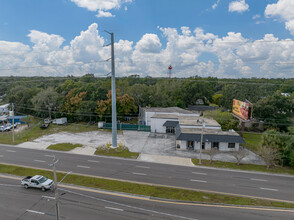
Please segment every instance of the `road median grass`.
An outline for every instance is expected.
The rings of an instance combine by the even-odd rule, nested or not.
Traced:
[[[47,149],[51,150],[64,151],[70,151],[78,147],[82,147],[82,145],[80,144],[63,143],[62,143],[58,143],[60,144],[56,144],[48,146]]]
[[[116,157],[120,157],[134,159],[138,158],[139,154],[139,153],[134,152],[130,152],[128,148],[124,146],[120,145],[116,148],[111,148],[110,146],[104,145],[96,148],[95,155],[112,156]]]
[[[258,206],[271,207],[286,208],[294,209],[294,203],[289,203],[259,199],[250,198],[219,194],[210,193],[204,192],[170,187],[156,186],[134,183],[123,181],[113,180],[80,175],[72,174],[65,178],[63,182],[69,184],[100,189],[106,190],[126,193],[139,195],[152,197],[161,199],[180,200],[184,201],[195,202],[219,204],[235,205]],[[47,177],[53,179],[53,174],[50,170],[45,170],[22,167],[17,166],[0,164],[0,173],[2,173],[20,176],[25,176],[42,175]],[[59,182],[65,174],[65,173],[57,172],[57,178]]]
[[[285,167],[275,167],[268,169],[267,169],[265,165],[245,164],[240,164],[239,166],[235,163],[231,162],[213,161],[210,165],[210,161],[208,160],[203,160],[202,158],[202,164],[200,165],[198,159],[192,159],[193,164],[199,166],[205,166],[219,168],[224,168],[241,170],[248,171],[264,172],[269,173],[279,174],[283,174],[294,175],[294,170],[293,168]]]

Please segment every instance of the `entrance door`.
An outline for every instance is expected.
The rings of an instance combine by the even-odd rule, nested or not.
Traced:
[[[194,141],[187,141],[187,149],[190,150],[194,150]]]

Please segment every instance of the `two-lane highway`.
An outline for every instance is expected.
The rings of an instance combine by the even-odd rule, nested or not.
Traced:
[[[156,220],[163,219],[188,220],[205,220],[216,219],[221,220],[234,219],[245,220],[249,219],[260,220],[272,220],[276,219],[291,220],[294,218],[294,210],[289,210],[265,208],[228,206],[178,202],[166,201],[158,201],[146,198],[135,197],[119,194],[116,195],[105,192],[101,192],[89,189],[72,189],[60,187],[60,211],[61,219],[79,220],[84,219],[90,220],[105,219],[128,219]],[[45,192],[35,189],[25,189],[19,185],[20,180],[10,179],[0,177],[0,220],[25,220],[32,219],[55,220],[55,203],[54,194],[49,191]]]
[[[294,202],[294,177],[285,175],[272,175],[247,172],[232,171],[217,169],[210,169],[199,167],[188,167],[144,162],[133,160],[120,159],[94,156],[88,156],[45,150],[37,150],[27,149],[2,145],[0,147],[0,163],[5,163],[49,169],[48,164],[52,162],[52,156],[53,154],[60,159],[57,168],[61,171],[72,171],[76,173],[133,181],[170,186],[189,188],[197,190],[204,190],[218,192],[235,194],[269,198],[280,200],[285,200]]]

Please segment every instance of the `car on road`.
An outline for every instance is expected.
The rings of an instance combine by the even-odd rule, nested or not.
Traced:
[[[45,177],[40,175],[37,175],[33,176],[28,176],[21,180],[21,185],[23,185],[25,189],[32,188],[39,188],[43,191],[45,191],[52,188],[54,184],[53,185],[53,180],[49,179],[48,179]]]

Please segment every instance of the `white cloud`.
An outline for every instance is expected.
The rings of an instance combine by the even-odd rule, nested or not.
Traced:
[[[229,32],[224,36],[218,36],[212,33],[206,33],[203,29],[198,27],[191,31],[189,27],[182,27],[179,31],[175,28],[159,28],[163,35],[149,33],[143,35],[141,39],[137,42],[119,39],[115,44],[116,70],[118,76],[127,76],[132,74],[147,75],[157,77],[167,76],[167,68],[171,63],[175,77],[203,76],[226,77],[236,78],[241,77],[293,77],[294,61],[294,41],[290,39],[280,39],[271,34],[266,34],[263,38],[253,41],[245,38],[241,33]],[[31,76],[35,75],[50,76],[60,76],[71,75],[80,76],[90,72],[99,76],[107,74],[110,70],[110,62],[103,62],[110,57],[110,47],[103,47],[107,42],[100,34],[98,30],[98,24],[94,23],[71,40],[68,45],[64,45],[64,38],[58,35],[49,34],[35,30],[31,31],[28,35],[33,45],[31,46],[16,42],[0,41],[0,67],[0,75],[19,75]],[[289,28],[293,27],[290,21]]]
[[[246,0],[238,0],[236,1],[230,2],[229,7],[229,12],[236,12],[241,13],[246,11],[249,10],[249,5],[244,1]]]
[[[212,9],[215,10],[218,6],[220,2],[220,0],[218,0],[212,5]]]
[[[135,49],[143,53],[159,53],[162,45],[159,38],[156,34],[145,34],[137,44],[136,43]]]
[[[285,24],[286,29],[290,31],[290,32],[294,37],[294,19],[287,21]]]
[[[257,14],[255,15],[253,15],[252,18],[254,20],[261,18],[261,15]]]
[[[99,10],[97,15],[95,16],[99,18],[104,17],[116,17],[114,15],[109,12],[104,12],[106,11]]]
[[[84,8],[88,9],[90,11],[98,11],[98,14],[96,15],[98,18],[103,17],[113,17],[113,15],[109,12],[107,11],[114,9],[118,9],[125,3],[129,3],[133,1],[131,0],[70,0],[73,2],[78,6]]]
[[[55,34],[50,35],[46,33],[35,30],[31,30],[30,32],[31,33],[27,35],[30,39],[31,42],[34,43],[34,48],[37,49],[41,48],[43,49],[45,48],[49,50],[57,50],[61,46],[64,41],[64,38],[58,35],[53,35]]]
[[[285,21],[285,28],[290,31],[290,32],[294,37],[294,1],[292,0],[278,0],[278,3],[268,4],[265,10],[265,15],[268,17],[278,17]]]

